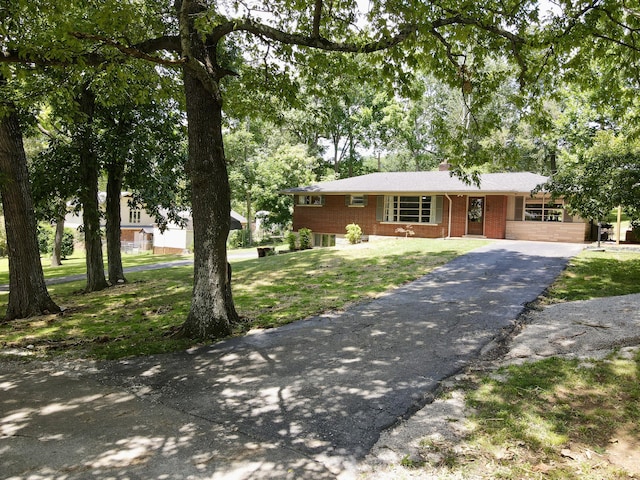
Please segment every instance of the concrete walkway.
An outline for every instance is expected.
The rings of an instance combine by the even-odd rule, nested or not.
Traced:
[[[75,363],[71,364],[0,362],[0,470],[10,479],[151,478],[186,479],[237,478],[348,478],[355,475],[355,464],[371,449],[382,431],[409,416],[430,401],[439,383],[475,360],[490,343],[510,330],[525,304],[536,299],[583,246],[579,245],[500,241],[466,254],[424,277],[371,302],[363,303],[341,313],[319,316],[272,330],[258,331],[210,346],[181,353],[97,364]]]

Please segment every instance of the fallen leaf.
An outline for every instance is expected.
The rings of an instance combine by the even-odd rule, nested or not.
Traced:
[[[561,456],[569,458],[573,460],[580,460],[580,454],[573,452],[569,449],[562,449],[561,452]]]
[[[532,470],[537,472],[546,473],[550,471],[553,467],[550,465],[546,465],[548,464],[540,463],[542,464],[538,464],[532,467]]]

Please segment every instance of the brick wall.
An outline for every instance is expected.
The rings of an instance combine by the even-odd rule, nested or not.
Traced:
[[[588,223],[576,222],[571,223],[555,222],[537,222],[515,221],[510,221],[506,223],[506,238],[514,240],[547,241],[577,243],[583,242],[587,239],[590,228]]]
[[[396,229],[405,225],[401,224],[387,224],[376,221],[377,195],[368,195],[368,204],[363,207],[350,207],[345,205],[345,195],[326,195],[324,206],[295,206],[293,220],[293,228],[296,232],[301,228],[308,228],[317,233],[345,235],[347,224],[356,223],[361,227],[364,235],[393,236],[404,236],[404,233],[396,233]],[[436,225],[428,225],[412,224],[416,237],[431,238],[441,238],[447,235],[448,210],[449,206],[446,197],[443,201],[443,221]]]
[[[506,226],[507,204],[507,197],[503,195],[488,195],[485,199],[485,218],[484,233],[487,238],[501,239],[505,239]]]
[[[140,228],[131,229],[121,228],[121,241],[126,242],[131,242],[135,241],[135,239],[136,233],[140,231]]]
[[[292,226],[296,231],[302,228],[309,228],[315,233],[344,235],[346,225],[354,222],[362,228],[364,235],[389,236],[404,236],[394,231],[404,224],[387,224],[376,221],[376,195],[369,195],[367,207],[346,207],[344,195],[327,195],[325,199],[325,205],[320,207],[306,206],[295,206]],[[504,195],[486,195],[485,200],[485,214],[484,235],[488,238],[580,242],[584,241],[589,227],[583,223],[525,222],[506,222],[508,197]],[[452,204],[451,237],[461,237],[466,234],[467,222],[467,209],[468,195],[450,195]],[[441,238],[447,236],[449,217],[449,199],[444,196],[442,222],[436,225],[412,224],[416,237],[429,238]]]
[[[466,234],[466,230],[467,214],[466,216],[468,196],[464,196],[450,195],[452,202],[451,234],[452,237],[461,237]],[[448,214],[449,200],[445,197],[444,202],[447,208],[447,216]],[[448,218],[442,220],[448,221]]]
[[[402,233],[396,233],[396,229],[404,226],[400,224],[387,224],[376,221],[376,195],[368,195],[368,205],[361,207],[350,207],[345,205],[345,195],[327,195],[325,199],[325,206],[296,206],[294,210],[293,229],[308,228],[316,233],[335,234],[342,235],[346,233],[345,226],[351,223],[356,223],[361,227],[365,235],[392,236],[402,236]],[[485,205],[485,223],[484,228],[485,236],[489,238],[505,238],[506,225],[507,197],[502,195],[486,196]],[[452,205],[451,228],[451,237],[460,237],[466,234],[467,210],[468,196],[450,195]],[[448,236],[449,208],[449,199],[444,196],[442,222],[436,225],[429,225],[411,224],[416,237],[429,238],[440,238]]]

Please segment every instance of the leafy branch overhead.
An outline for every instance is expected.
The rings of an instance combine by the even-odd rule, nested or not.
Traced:
[[[63,34],[48,51],[31,43],[28,35],[24,38],[8,35],[0,56],[0,62],[48,65],[76,64],[94,66],[118,60],[123,56],[171,67],[185,66],[193,71],[212,93],[217,91],[217,83],[224,77],[237,74],[224,63],[224,40],[244,33],[260,41],[245,39],[243,57],[251,52],[264,54],[264,42],[276,42],[281,49],[271,49],[269,53],[286,54],[283,48],[288,46],[347,53],[374,53],[392,49],[403,43],[409,43],[412,51],[388,54],[388,58],[399,57],[428,57],[440,54],[449,61],[454,78],[458,78],[461,86],[470,85],[472,70],[467,63],[468,56],[481,57],[477,45],[487,46],[481,56],[499,56],[508,50],[520,72],[520,80],[523,85],[528,70],[526,21],[524,9],[500,12],[490,6],[472,8],[468,13],[454,10],[455,5],[426,6],[417,1],[410,10],[394,12],[395,5],[391,4],[386,12],[374,1],[366,19],[356,11],[337,11],[338,7],[318,0],[301,11],[281,1],[268,5],[244,3],[236,9],[225,3],[212,5],[203,1],[177,1],[178,16],[164,16],[157,29],[144,29],[149,37],[132,36],[120,31],[120,22],[108,18],[109,4],[100,9],[86,8],[94,22],[88,23],[73,20],[73,14],[60,16],[58,11],[48,11],[45,3],[37,2],[25,11],[31,15],[46,14],[54,30],[61,30]],[[202,47],[206,52],[206,60],[199,59],[189,40],[192,30],[202,36]],[[135,21],[136,12],[127,11],[122,21]],[[161,13],[152,11],[144,15],[148,18]],[[80,9],[78,17],[88,14]],[[33,39],[37,41],[40,36],[34,34]],[[114,7],[115,13],[122,10]]]

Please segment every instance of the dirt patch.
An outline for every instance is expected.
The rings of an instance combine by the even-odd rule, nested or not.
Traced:
[[[618,429],[615,435],[610,441],[610,445],[606,451],[607,458],[610,463],[623,469],[630,474],[636,477],[640,477],[640,442],[638,436],[638,426],[634,425],[625,425]]]

